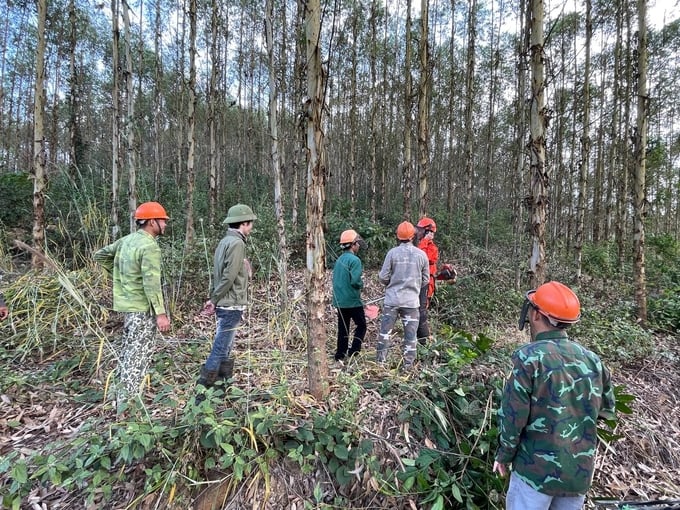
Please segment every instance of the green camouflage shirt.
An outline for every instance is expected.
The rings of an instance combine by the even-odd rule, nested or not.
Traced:
[[[499,413],[500,445],[495,459],[502,464],[511,464],[516,475],[539,492],[555,496],[570,496],[586,494],[592,482],[597,442],[596,423],[598,418],[614,418],[615,404],[609,373],[597,355],[568,339],[566,330],[539,333],[533,342],[518,349],[512,356],[513,369],[506,383]]]
[[[151,311],[156,315],[166,314],[161,286],[161,252],[155,238],[150,234],[140,229],[98,250],[94,255],[94,260],[101,264],[108,272],[113,274],[113,309],[120,312],[146,312]]]

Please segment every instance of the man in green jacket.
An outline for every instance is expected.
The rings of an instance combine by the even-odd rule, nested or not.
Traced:
[[[332,301],[337,310],[338,321],[337,344],[335,356],[335,361],[341,361],[347,356],[351,357],[360,352],[367,329],[366,318],[361,297],[361,291],[363,287],[362,273],[363,269],[361,260],[357,255],[361,247],[365,246],[365,242],[355,230],[345,230],[340,237],[340,247],[344,250],[335,263],[333,271],[333,294]],[[350,328],[352,320],[356,326],[352,339],[351,347],[349,344]]]
[[[597,355],[568,338],[566,329],[580,319],[580,303],[573,291],[559,282],[551,281],[527,293],[519,324],[520,330],[529,322],[532,342],[518,349],[512,356],[513,369],[507,381],[499,412],[499,445],[493,471],[505,476],[511,463],[512,471],[506,502],[506,510],[546,510],[550,509],[575,510],[582,508],[586,494],[592,482],[597,444],[597,418],[614,419],[615,401],[609,373]]]
[[[209,299],[204,306],[204,313],[217,315],[217,328],[211,352],[201,370],[197,383],[207,388],[213,386],[219,378],[226,380],[232,377],[234,361],[230,356],[236,331],[242,319],[242,315],[248,304],[248,281],[251,275],[250,265],[246,258],[246,240],[253,228],[253,223],[257,218],[249,206],[242,204],[231,206],[223,223],[228,225],[228,230],[216,249],[214,257],[213,280]],[[197,402],[203,399],[197,396]]]
[[[157,236],[164,234],[169,218],[164,208],[158,202],[145,202],[136,209],[135,216],[138,230],[106,246],[94,253],[94,260],[101,264],[105,270],[113,275],[113,310],[124,313],[124,321],[121,351],[119,355],[115,385],[116,400],[119,406],[130,397],[139,395],[148,367],[153,350],[156,329],[166,333],[170,328],[170,321],[165,308],[161,285],[161,252],[156,240]]]

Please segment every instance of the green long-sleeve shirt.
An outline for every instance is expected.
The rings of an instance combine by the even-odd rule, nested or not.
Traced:
[[[151,312],[156,315],[166,314],[161,285],[161,251],[154,236],[141,229],[102,248],[93,254],[94,259],[113,275],[113,309],[120,312]]]
[[[332,301],[334,306],[340,308],[351,308],[363,306],[361,298],[361,290],[363,286],[362,274],[363,268],[360,258],[349,250],[342,253],[335,263],[333,271],[333,297]]]
[[[540,332],[533,342],[518,349],[512,356],[513,369],[506,383],[499,413],[500,445],[495,459],[502,464],[512,463],[514,473],[539,492],[555,496],[570,496],[586,494],[592,481],[597,443],[597,418],[614,418],[615,404],[609,371],[603,365],[599,357],[579,344],[568,339],[566,331]]]

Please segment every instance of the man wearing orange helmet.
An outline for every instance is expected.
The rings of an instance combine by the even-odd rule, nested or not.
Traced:
[[[93,257],[105,270],[113,275],[113,310],[124,313],[124,320],[121,351],[117,368],[115,387],[118,405],[123,404],[130,397],[138,395],[147,371],[153,349],[156,329],[166,333],[170,328],[170,320],[167,315],[161,285],[161,252],[156,239],[159,235],[163,235],[169,218],[164,208],[158,202],[147,202],[140,205],[134,212],[138,230],[102,248],[94,253]]]
[[[416,357],[417,331],[419,320],[419,309],[421,289],[427,286],[429,281],[428,261],[425,253],[417,248],[412,244],[415,234],[415,228],[410,222],[404,221],[397,227],[396,234],[399,244],[388,252],[379,274],[379,279],[386,287],[383,310],[377,346],[377,360],[380,364],[385,362],[390,345],[390,336],[397,319],[401,318],[404,331],[404,369],[411,367]]]
[[[515,351],[512,358],[513,368],[506,383],[499,413],[499,446],[492,471],[505,476],[511,463],[512,471],[506,502],[507,510],[546,510],[551,509],[574,510],[582,508],[586,494],[592,481],[597,443],[597,418],[613,419],[615,415],[615,401],[609,373],[597,355],[568,338],[566,329],[580,319],[580,303],[573,291],[559,282],[551,281],[527,293],[519,323],[520,331],[528,321],[532,342]]]
[[[435,221],[428,217],[424,217],[417,223],[417,231],[421,234],[416,236],[418,239],[417,247],[425,253],[428,259],[430,276],[428,285],[421,290],[419,312],[419,324],[417,334],[418,342],[423,346],[431,335],[428,318],[428,310],[431,299],[435,291],[435,276],[437,273],[437,265],[439,257],[439,251],[434,242],[434,238],[437,228]]]
[[[361,291],[363,287],[362,273],[363,269],[361,260],[357,255],[360,249],[365,246],[365,242],[355,230],[346,230],[340,236],[339,243],[343,252],[335,263],[333,271],[333,290],[332,303],[337,309],[338,322],[337,343],[335,357],[335,361],[342,361],[346,356],[350,357],[360,352],[367,328],[366,319],[361,298]],[[352,320],[356,327],[349,346],[350,328]]]

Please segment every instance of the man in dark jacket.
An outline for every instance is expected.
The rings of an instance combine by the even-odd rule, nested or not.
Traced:
[[[248,281],[251,275],[250,265],[246,257],[246,240],[252,230],[254,221],[257,217],[248,205],[238,204],[231,207],[223,224],[228,224],[228,230],[216,249],[214,257],[213,280],[209,299],[204,306],[204,313],[216,314],[217,328],[211,352],[201,370],[197,384],[207,387],[213,386],[219,378],[226,380],[232,377],[234,362],[230,357],[236,332],[248,303]]]

